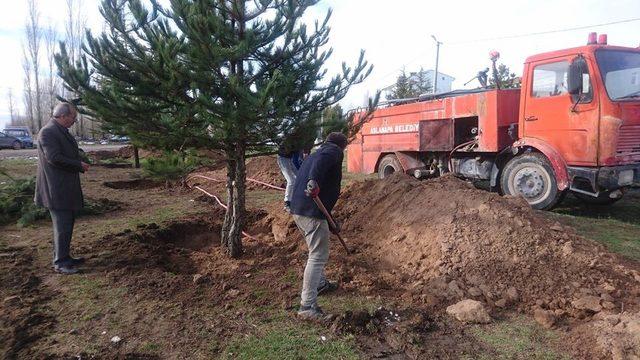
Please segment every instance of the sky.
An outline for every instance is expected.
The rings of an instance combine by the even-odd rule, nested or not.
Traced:
[[[374,95],[376,90],[391,85],[403,68],[409,71],[435,68],[436,46],[432,34],[442,43],[440,47],[439,71],[454,77],[453,89],[460,88],[479,71],[489,66],[489,52],[496,49],[501,55],[500,61],[520,76],[525,58],[538,53],[584,45],[590,31],[608,34],[609,44],[634,47],[640,46],[640,0],[492,0],[486,1],[464,0],[433,1],[415,0],[325,0],[309,10],[305,17],[306,22],[324,18],[328,9],[332,8],[330,44],[334,51],[327,65],[330,75],[339,71],[341,62],[354,65],[362,48],[367,61],[374,66],[373,72],[363,83],[353,87],[340,105],[347,109],[364,105],[366,97]],[[0,129],[8,117],[7,91],[11,88],[14,94],[21,94],[23,81],[21,44],[24,40],[24,26],[27,14],[26,0],[6,1],[0,2],[0,47],[3,53],[0,57]],[[41,11],[43,24],[53,24],[62,35],[64,31],[65,0],[39,0],[38,5]],[[84,0],[84,9],[88,18],[88,24],[95,33],[103,27],[98,9],[100,0]],[[509,38],[514,36],[577,28],[583,29]],[[594,25],[631,20],[637,20],[603,26]],[[473,82],[466,87],[478,87],[477,82]]]

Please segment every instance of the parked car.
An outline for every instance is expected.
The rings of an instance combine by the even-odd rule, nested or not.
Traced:
[[[6,126],[3,132],[7,135],[18,139],[20,144],[20,148],[34,148],[34,142],[32,136],[28,127],[24,126]],[[15,146],[11,146],[15,148]]]
[[[5,148],[12,148],[18,150],[23,148],[23,146],[21,142],[18,138],[11,136],[8,135],[2,132],[0,132],[0,149]]]

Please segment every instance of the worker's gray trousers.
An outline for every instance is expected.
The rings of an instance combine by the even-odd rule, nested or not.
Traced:
[[[69,265],[70,253],[70,247],[73,231],[76,213],[74,210],[67,210],[49,209],[53,225],[53,264],[55,267]]]
[[[281,156],[277,156],[277,162],[279,167],[282,173],[286,180],[287,185],[285,190],[284,201],[286,202],[290,202],[296,179],[296,169],[293,163],[292,158],[288,158]]]
[[[318,287],[326,281],[324,274],[324,269],[329,257],[329,243],[330,231],[326,220],[297,215],[293,215],[296,224],[304,236],[309,251],[307,263],[304,271],[303,286],[301,296],[301,306],[317,306],[317,301]]]

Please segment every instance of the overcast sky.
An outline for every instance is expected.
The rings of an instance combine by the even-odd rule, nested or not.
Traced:
[[[609,44],[636,47],[640,45],[640,20],[591,28],[512,38],[505,37],[596,25],[640,18],[640,0],[528,0],[472,1],[453,0],[443,1],[405,0],[386,1],[382,0],[326,0],[307,13],[307,18],[322,18],[329,7],[333,9],[331,41],[334,52],[329,65],[330,74],[343,61],[354,65],[361,49],[366,50],[366,59],[374,65],[374,70],[366,82],[353,88],[342,103],[347,108],[362,105],[366,96],[393,83],[403,66],[407,71],[435,68],[436,47],[431,35],[435,35],[441,43],[439,71],[455,77],[454,88],[460,88],[480,70],[489,66],[488,53],[494,49],[501,53],[500,60],[520,76],[525,58],[536,53],[583,45],[586,41],[588,32],[608,33]],[[23,78],[21,63],[22,54],[21,45],[27,13],[26,0],[6,1],[0,3],[0,80],[0,129],[8,116],[7,92],[10,87],[15,94],[21,95]],[[65,0],[39,0],[43,24],[54,23],[60,33],[64,33]],[[83,0],[90,27],[96,32],[102,27],[98,10],[99,0]],[[477,81],[468,86],[477,87]],[[17,104],[22,107],[21,97]]]

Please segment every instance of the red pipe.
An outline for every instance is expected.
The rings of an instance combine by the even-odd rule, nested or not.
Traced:
[[[218,197],[210,193],[203,189],[198,186],[195,186],[195,188],[199,190],[208,196],[216,200],[217,203],[226,210],[227,210],[227,206],[222,203]],[[242,234],[246,237],[256,241],[260,241],[258,239],[254,237],[243,231],[242,230]]]

